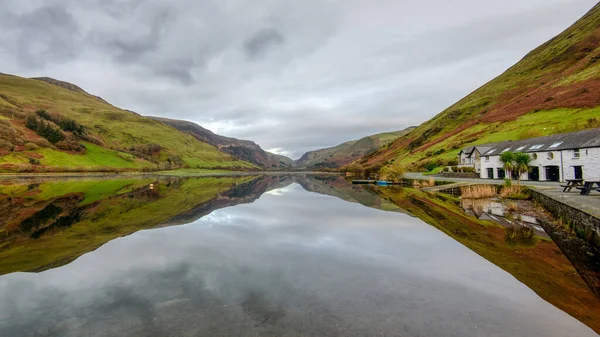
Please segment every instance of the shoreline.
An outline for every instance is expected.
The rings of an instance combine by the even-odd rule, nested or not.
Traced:
[[[0,181],[5,180],[21,180],[41,178],[97,178],[140,177],[192,177],[215,176],[241,176],[264,175],[290,175],[299,174],[322,175],[339,175],[342,173],[332,172],[298,171],[234,171],[212,170],[182,171],[175,170],[171,171],[156,171],[148,172],[138,171],[116,172],[51,172],[29,173],[0,173]]]

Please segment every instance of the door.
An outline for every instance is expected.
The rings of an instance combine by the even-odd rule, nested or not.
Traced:
[[[519,176],[517,172],[516,171],[512,171],[510,172],[511,174],[511,179],[516,180],[520,177]]]
[[[494,168],[488,168],[487,171],[487,175],[488,179],[493,179],[494,177],[493,172],[494,174],[493,169]]]
[[[540,177],[539,167],[533,166],[535,167],[532,167],[530,172],[529,173],[529,180],[535,181],[539,181]]]
[[[575,179],[583,179],[583,170],[582,166],[574,166],[574,175]]]
[[[498,179],[504,179],[506,174],[504,169],[498,168],[497,171],[498,175]]]
[[[560,175],[559,167],[557,166],[546,166],[546,180],[551,181],[560,181],[559,175]]]

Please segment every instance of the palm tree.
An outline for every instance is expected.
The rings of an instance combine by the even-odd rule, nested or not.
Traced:
[[[533,160],[531,156],[528,154],[519,152],[514,154],[514,164],[513,168],[515,169],[518,174],[518,185],[520,190],[520,184],[521,176],[522,174],[530,172],[532,170],[531,163]]]
[[[510,177],[510,172],[514,169],[515,155],[514,153],[507,151],[500,154],[500,162],[502,162],[506,175]]]

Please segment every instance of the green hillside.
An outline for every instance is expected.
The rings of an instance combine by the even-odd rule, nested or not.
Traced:
[[[515,65],[499,76],[406,135],[396,140],[391,144],[358,161],[364,167],[393,163],[412,169],[422,168],[425,163],[432,162],[442,165],[451,164],[461,148],[470,145],[499,141],[523,139],[596,127],[600,127],[600,3],[567,30],[531,52]]]
[[[252,164],[235,159],[213,147],[160,122],[113,106],[100,98],[87,93],[75,85],[47,78],[28,79],[10,75],[0,74],[0,172],[88,171],[158,170],[182,168],[200,168],[247,169],[256,168]]]
[[[300,168],[318,169],[323,168],[336,168],[347,164],[377,149],[390,143],[415,128],[409,128],[399,131],[382,133],[365,137],[360,139],[343,143],[334,147],[316,150],[305,153],[301,158],[296,161],[296,166]]]
[[[181,120],[171,119],[156,117],[149,117],[173,127],[182,132],[190,135],[200,141],[211,145],[228,154],[240,160],[251,163],[263,169],[269,170],[287,168],[291,167],[292,160],[283,156],[277,156],[264,151],[259,145],[252,141],[236,139],[236,138],[222,136],[214,133],[192,122]]]

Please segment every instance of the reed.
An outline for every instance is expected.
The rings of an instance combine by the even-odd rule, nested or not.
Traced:
[[[510,185],[512,186],[503,186],[500,192],[500,196],[503,198],[510,199],[515,199],[526,200],[530,198],[530,196],[527,189],[519,186]]]
[[[463,198],[468,199],[476,199],[491,198],[497,196],[497,190],[496,186],[490,185],[472,185],[470,186],[461,187],[461,194]]]

